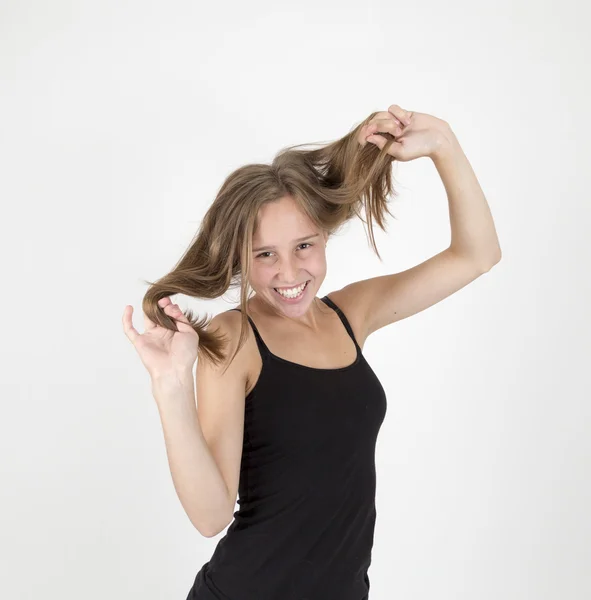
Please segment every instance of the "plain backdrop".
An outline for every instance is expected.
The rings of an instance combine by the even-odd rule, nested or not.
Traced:
[[[385,388],[389,406],[377,443],[377,519],[370,575],[372,600],[582,600],[591,597],[591,407],[590,230],[589,7],[575,1],[447,2],[281,2],[4,1],[0,2],[0,156],[2,323],[0,450],[0,597],[12,600],[185,599],[196,574],[223,535],[205,539],[193,528],[176,495],[168,466],[160,420],[147,373],[120,324],[125,304],[134,305],[134,326],[143,332],[141,301],[147,285],[169,271],[190,242],[224,178],[244,163],[267,162],[286,145],[337,140],[370,114],[394,104],[447,119],[468,156],[491,206],[503,254],[501,263],[466,287],[428,310],[373,333],[363,351]],[[386,233],[375,230],[382,261],[372,252],[362,221],[351,221],[327,245],[328,269],[321,296],[356,280],[405,270],[446,248],[450,240],[447,196],[432,161],[423,159],[392,165],[399,193]],[[237,293],[211,302],[179,297],[180,306],[213,316],[236,305]]]

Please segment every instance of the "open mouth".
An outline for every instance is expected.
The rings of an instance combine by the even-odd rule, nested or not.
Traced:
[[[301,292],[296,296],[286,296],[277,291],[277,288],[273,288],[274,290],[283,300],[288,301],[296,301],[300,299],[304,296],[305,293],[310,280],[309,280],[307,281],[306,281],[304,286]]]

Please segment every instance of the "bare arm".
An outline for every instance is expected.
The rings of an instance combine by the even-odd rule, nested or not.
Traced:
[[[199,422],[195,400],[195,385],[192,371],[178,377],[166,376],[152,381],[152,391],[157,404],[162,424],[169,466],[176,491],[183,507],[191,522],[202,535],[209,537],[216,535],[228,522],[228,515],[232,515],[235,503],[235,496],[231,501],[229,490],[205,439]]]

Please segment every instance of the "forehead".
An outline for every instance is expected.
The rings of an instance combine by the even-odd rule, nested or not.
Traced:
[[[317,227],[294,201],[287,197],[278,201],[265,204],[259,209],[255,231],[253,237],[253,243],[261,243],[265,242],[272,243],[281,241],[286,235],[289,239],[308,234],[317,232]]]

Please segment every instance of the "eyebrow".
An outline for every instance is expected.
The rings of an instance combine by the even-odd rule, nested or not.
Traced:
[[[293,242],[301,242],[308,239],[314,238],[319,236],[318,232],[317,234],[312,234],[293,240]],[[263,246],[255,248],[253,248],[253,252],[258,252],[262,250],[272,249],[276,249],[276,247],[274,246],[268,245],[270,246]]]

